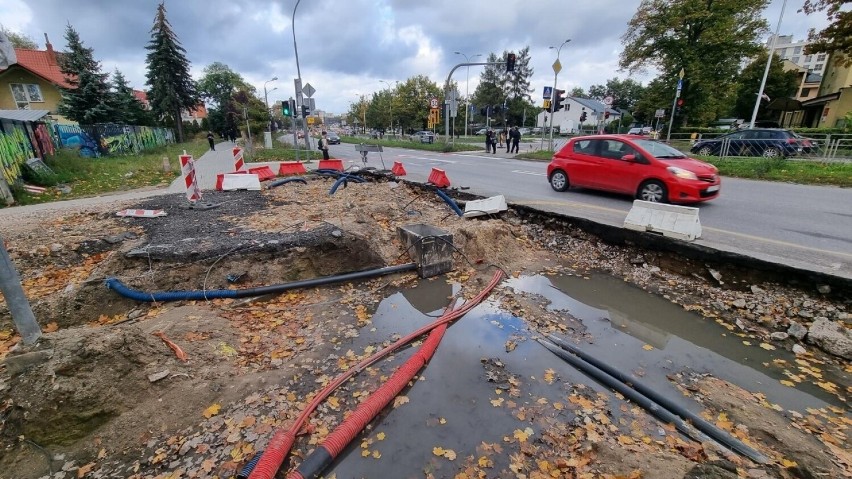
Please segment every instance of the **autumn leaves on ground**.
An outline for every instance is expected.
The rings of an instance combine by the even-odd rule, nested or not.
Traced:
[[[433,321],[397,295],[435,281],[451,283],[453,293],[469,299],[482,290],[497,265],[513,276],[606,270],[657,292],[661,283],[682,305],[702,305],[710,321],[726,317],[695,292],[713,287],[704,280],[661,270],[650,276],[628,260],[641,252],[606,246],[586,234],[529,224],[512,211],[494,218],[460,219],[429,190],[385,181],[349,185],[328,196],[329,181],[317,180],[264,191],[211,194],[221,208],[204,213],[178,208],[182,196],[161,197],[127,207],[166,208],[169,217],[145,219],[116,218],[116,204],[32,217],[3,226],[2,233],[45,334],[35,348],[21,347],[4,304],[0,316],[0,353],[5,359],[0,384],[0,478],[77,477],[231,477],[267,443],[275,429],[288,425],[322,387],[372,353],[411,331],[388,317],[396,312],[420,325]],[[757,465],[707,444],[696,443],[591,380],[571,381],[558,372],[564,365],[554,357],[553,366],[522,374],[523,348],[539,347],[530,339],[548,331],[583,337],[583,327],[555,318],[539,298],[518,295],[499,285],[487,301],[489,308],[511,312],[527,321],[523,331],[498,344],[508,359],[476,356],[470,390],[481,392],[474,404],[452,402],[452,391],[435,391],[440,361],[465,361],[450,348],[439,348],[434,359],[345,452],[348,461],[362,461],[385,477],[606,477],[641,478],[664,477],[841,477],[852,465],[845,447],[849,420],[843,408],[786,411],[761,396],[758,384],[750,393],[723,381],[675,367],[669,379],[700,405],[703,417],[770,457],[773,464]],[[245,299],[144,303],[123,299],[102,284],[110,276],[142,291],[250,288],[408,262],[412,259],[396,235],[398,225],[426,223],[454,234],[454,272],[427,280],[404,274]],[[407,348],[355,375],[322,404],[305,427],[283,469],[293,468],[412,353]],[[405,432],[382,420],[395,413],[412,419],[417,429]],[[422,462],[404,465],[394,460],[400,448],[416,451]],[[489,418],[480,428],[466,425],[467,407]],[[437,410],[420,411],[426,392],[443,397]],[[825,357],[809,355],[801,358],[816,375]],[[353,478],[339,465],[327,477]],[[849,390],[836,385],[833,393],[843,397]]]

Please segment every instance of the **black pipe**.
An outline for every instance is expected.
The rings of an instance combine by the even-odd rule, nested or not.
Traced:
[[[279,293],[293,289],[313,287],[334,283],[362,279],[415,270],[417,269],[417,263],[407,263],[405,264],[331,276],[267,286],[237,290],[172,291],[158,292],[143,292],[129,288],[116,278],[110,278],[106,280],[107,288],[115,290],[118,294],[137,301],[150,302],[161,302],[187,300],[197,300],[252,297]]]
[[[542,343],[546,347],[579,369],[604,382],[599,376],[608,378],[617,382],[620,388],[616,388],[607,384],[627,396],[622,389],[641,395],[659,410],[661,405],[667,413],[672,415],[676,414],[678,421],[688,420],[695,429],[727,448],[749,458],[759,464],[766,464],[771,461],[765,456],[699,416],[641,383],[636,377],[630,374],[626,374],[586,353],[552,334],[548,334],[548,339],[564,351],[555,352],[547,345]],[[681,431],[693,437],[687,431]],[[665,421],[674,422],[661,417]],[[567,359],[563,354],[572,359]],[[654,410],[648,409],[655,414]]]

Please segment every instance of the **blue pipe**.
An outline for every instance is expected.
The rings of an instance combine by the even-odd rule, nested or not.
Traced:
[[[129,288],[116,278],[108,278],[105,283],[106,287],[127,298],[142,302],[162,302],[188,300],[201,300],[252,297],[279,293],[293,289],[306,288],[347,281],[370,278],[402,272],[411,271],[417,269],[417,263],[408,263],[400,265],[392,266],[332,276],[311,279],[282,284],[237,290],[179,291],[143,292]]]
[[[463,213],[457,204],[445,193],[440,189],[434,189],[440,198],[441,197],[453,210],[459,217],[463,217]]]
[[[262,456],[263,451],[258,451],[254,457],[245,465],[237,475],[237,479],[248,479],[254,469]]]
[[[303,184],[307,184],[307,182],[304,178],[298,177],[291,177],[293,178],[280,179],[273,182],[268,185],[268,188],[272,188],[276,187],[292,182],[299,182]]]

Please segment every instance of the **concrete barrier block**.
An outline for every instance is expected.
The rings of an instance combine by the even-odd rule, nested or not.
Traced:
[[[701,236],[701,230],[698,208],[635,200],[632,207],[624,221],[624,228],[632,230],[649,232],[687,241],[693,241]]]
[[[468,218],[478,216],[490,214],[495,214],[504,211],[508,209],[507,203],[503,194],[479,200],[468,201],[465,205],[464,217]]]
[[[239,190],[261,190],[259,178],[257,174],[224,174],[222,188],[224,191]]]

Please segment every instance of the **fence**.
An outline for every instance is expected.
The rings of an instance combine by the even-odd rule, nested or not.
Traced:
[[[797,158],[830,162],[834,161],[847,162],[852,161],[852,134],[815,134],[807,137],[796,135],[784,130],[759,130],[744,130],[726,134],[706,134],[693,136],[689,134],[673,134],[671,140],[672,145],[684,151],[703,156],[734,157]]]
[[[3,119],[0,123],[0,177],[9,184],[14,184],[21,176],[23,166],[29,158],[37,157],[43,158],[55,152],[54,142],[45,123]]]
[[[82,156],[91,157],[98,157],[104,155],[118,155],[137,154],[142,151],[167,144],[174,143],[175,139],[171,129],[165,128],[111,124],[100,124],[96,125],[55,125],[55,132],[63,148],[77,148]]]

